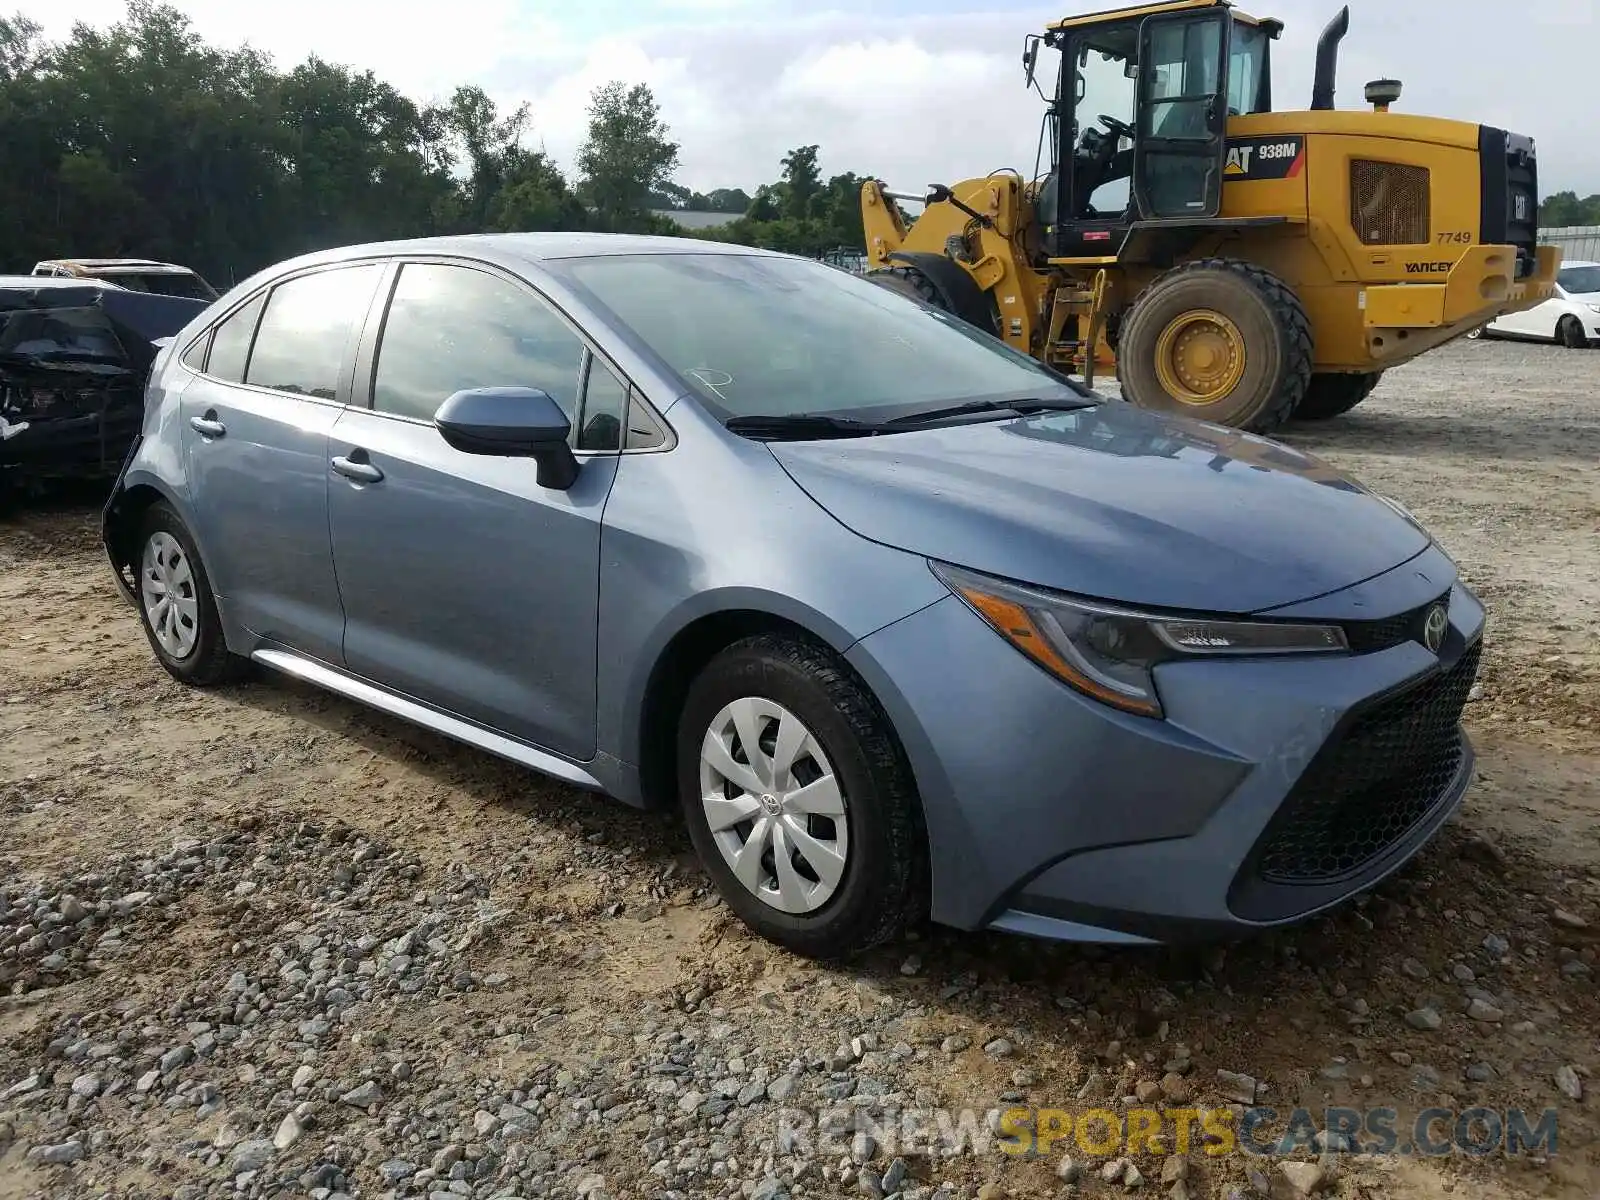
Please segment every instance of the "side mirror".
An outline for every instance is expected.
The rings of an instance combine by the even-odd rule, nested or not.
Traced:
[[[466,389],[451,395],[438,410],[433,421],[447,443],[461,452],[484,455],[533,458],[537,466],[536,480],[541,487],[564,490],[572,486],[578,475],[578,463],[568,442],[571,427],[567,417],[548,393],[534,388],[509,386]]]
[[[1025,74],[1025,85],[1030,87],[1034,84],[1036,64],[1040,41],[1039,35],[1029,35],[1025,47],[1023,58],[1023,62]]]

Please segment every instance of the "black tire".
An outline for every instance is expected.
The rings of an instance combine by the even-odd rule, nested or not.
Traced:
[[[891,267],[868,272],[864,278],[876,285],[909,298],[922,301],[942,311],[951,311],[942,295],[925,274],[915,268],[905,267]]]
[[[1189,416],[1258,433],[1272,432],[1286,422],[1304,398],[1312,376],[1313,345],[1309,318],[1297,295],[1283,280],[1261,267],[1231,259],[1208,259],[1184,264],[1160,276],[1139,295],[1120,330],[1117,352],[1117,372],[1125,398],[1140,407]],[[1186,403],[1171,395],[1161,382],[1156,368],[1157,349],[1163,332],[1182,315],[1196,309],[1212,310],[1234,323],[1244,344],[1245,364],[1242,377],[1228,393],[1205,404]]]
[[[855,674],[832,651],[797,637],[773,634],[749,637],[720,652],[691,684],[682,710],[676,742],[678,784],[689,832],[706,869],[728,906],[756,933],[809,958],[839,959],[895,939],[926,916],[928,884],[926,835],[910,770],[885,713]],[[832,896],[812,913],[792,914],[766,903],[739,881],[715,841],[701,801],[701,747],[711,725],[725,706],[749,696],[781,704],[812,732],[829,762],[843,798],[848,844],[843,873]]]
[[[178,681],[195,687],[208,687],[236,681],[249,675],[250,661],[228,651],[212,589],[192,536],[176,513],[164,501],[152,504],[142,516],[134,560],[135,602],[146,636],[161,665]],[[193,579],[185,594],[194,600],[196,613],[193,627],[197,633],[192,648],[179,655],[168,650],[157,635],[144,594],[145,554],[153,538],[163,533],[179,544]]]
[[[869,271],[863,276],[870,282],[902,296],[921,301],[939,310],[960,316],[984,331],[998,337],[1001,333],[999,310],[990,295],[985,297],[989,323],[973,322],[963,314],[956,313],[945,297],[926,274],[914,267],[897,266]]]
[[[1381,372],[1358,374],[1317,374],[1313,376],[1305,396],[1293,413],[1293,419],[1313,421],[1332,419],[1351,410],[1369,396],[1379,381]]]
[[[1557,331],[1557,340],[1565,347],[1571,349],[1584,349],[1588,347],[1588,339],[1582,323],[1576,317],[1569,315],[1562,318]]]

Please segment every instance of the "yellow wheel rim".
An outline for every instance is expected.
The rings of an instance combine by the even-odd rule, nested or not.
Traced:
[[[1242,380],[1247,365],[1244,339],[1235,323],[1215,310],[1197,309],[1180,314],[1162,331],[1156,347],[1155,364],[1159,382],[1167,394],[1185,405],[1202,406],[1214,404],[1230,395]]]

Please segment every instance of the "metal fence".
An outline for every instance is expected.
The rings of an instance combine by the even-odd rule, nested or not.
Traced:
[[[1538,237],[1539,243],[1557,246],[1563,251],[1563,260],[1568,261],[1579,260],[1600,261],[1600,226],[1578,226],[1572,227],[1540,229]]]

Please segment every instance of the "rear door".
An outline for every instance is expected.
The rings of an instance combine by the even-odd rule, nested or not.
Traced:
[[[370,388],[371,408],[351,404],[333,429],[328,461],[333,552],[346,620],[343,657],[350,671],[441,709],[577,760],[594,756],[598,578],[602,513],[615,473],[627,388],[618,373],[592,354],[575,326],[526,283],[484,266],[460,262],[409,262],[401,267],[386,311],[375,316],[361,356],[359,402]],[[441,403],[459,389],[500,385],[535,387],[547,391],[568,414],[581,467],[575,485],[565,491],[540,487],[532,459],[465,454],[448,445],[431,421]]]
[[[1226,7],[1190,13],[1180,12],[1146,18],[1140,30],[1138,141],[1135,150],[1134,191],[1139,213],[1145,219],[1208,218],[1219,214],[1226,157],[1227,75],[1232,19]]]
[[[382,264],[368,263],[323,269],[289,278],[247,300],[214,328],[203,344],[188,349],[184,362],[201,372],[183,392],[180,409],[196,533],[227,618],[255,635],[336,664],[340,659],[343,625],[328,533],[328,436],[349,395],[356,335],[384,271]]]

